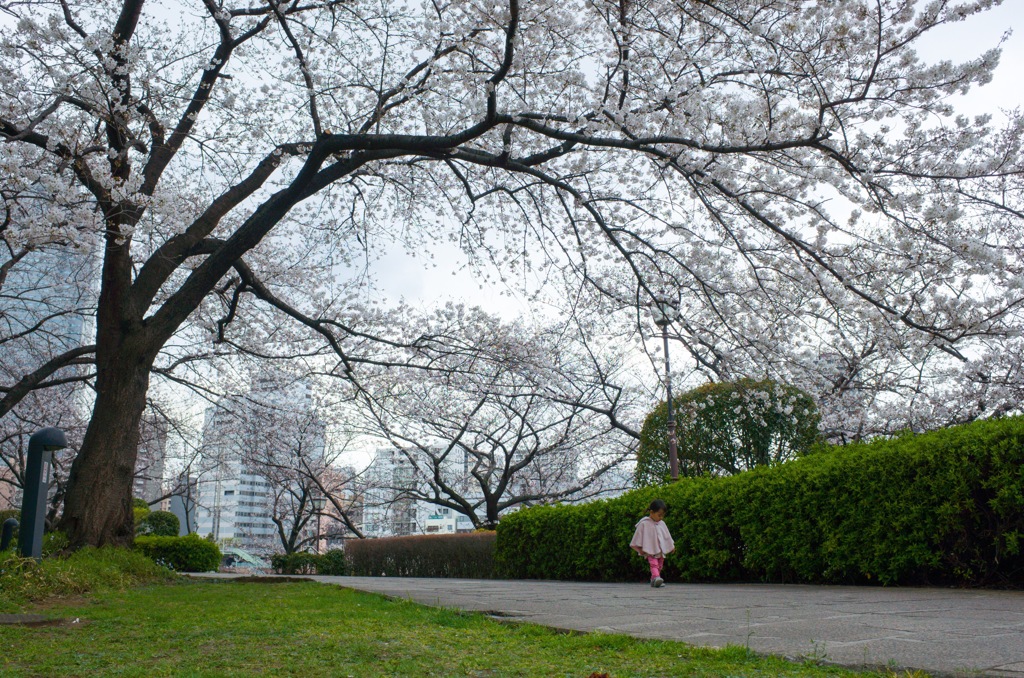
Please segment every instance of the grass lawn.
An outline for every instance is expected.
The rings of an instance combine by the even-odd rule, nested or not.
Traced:
[[[312,582],[275,584],[184,580],[178,583],[99,593],[81,599],[30,607],[23,611],[79,623],[32,627],[0,625],[0,676],[224,676],[275,675],[376,677],[381,676],[566,676],[586,678],[596,671],[617,678],[629,676],[836,676],[875,675],[751,655],[741,646],[721,650],[697,649],[681,643],[639,640],[623,635],[566,634],[529,624],[502,624],[482,615],[429,607]]]

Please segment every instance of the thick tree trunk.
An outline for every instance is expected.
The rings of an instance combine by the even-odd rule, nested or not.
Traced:
[[[132,486],[139,439],[139,425],[145,405],[152,360],[132,355],[122,348],[110,363],[115,368],[101,369],[97,376],[97,395],[92,416],[80,450],[71,467],[63,516],[57,528],[68,534],[71,547],[131,544],[134,536],[132,501]]]

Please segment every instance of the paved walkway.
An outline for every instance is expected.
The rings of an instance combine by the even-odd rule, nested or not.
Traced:
[[[922,669],[936,675],[1024,677],[1024,592],[943,589],[739,584],[669,584],[658,590],[643,584],[613,584],[537,581],[467,580],[412,578],[317,577],[310,579],[414,600],[424,604],[487,612],[503,618],[574,630],[624,633],[640,637],[674,639],[697,645],[720,646],[731,644],[797,659],[812,657],[840,665]]]

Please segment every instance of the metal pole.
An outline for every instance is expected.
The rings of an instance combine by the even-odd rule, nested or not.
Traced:
[[[67,446],[65,434],[58,428],[44,428],[32,435],[29,441],[22,500],[21,524],[19,532],[19,550],[23,557],[40,560],[45,517],[49,474],[44,472],[44,464],[52,463],[52,453]]]
[[[668,337],[668,322],[662,325],[665,358],[665,366],[667,397],[667,422],[669,449],[669,460],[671,481],[678,481],[679,475],[676,429],[676,423],[673,408],[671,384],[671,376]]]

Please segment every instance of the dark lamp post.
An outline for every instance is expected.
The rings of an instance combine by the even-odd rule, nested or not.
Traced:
[[[653,321],[662,331],[665,360],[665,378],[667,394],[667,420],[670,474],[673,482],[677,481],[679,477],[679,469],[677,448],[676,425],[673,408],[671,384],[671,375],[668,340],[668,326],[678,318],[678,305],[664,299],[657,299],[652,308]]]
[[[321,554],[321,522],[322,512],[326,504],[326,497],[321,495],[313,496],[313,505],[317,513],[316,547],[317,554]]]
[[[41,559],[42,538],[45,518],[47,494],[49,483],[49,473],[44,473],[44,464],[52,464],[52,452],[67,447],[65,432],[53,427],[39,430],[30,437],[29,441],[22,502],[21,523],[19,534],[19,551],[23,557]]]

